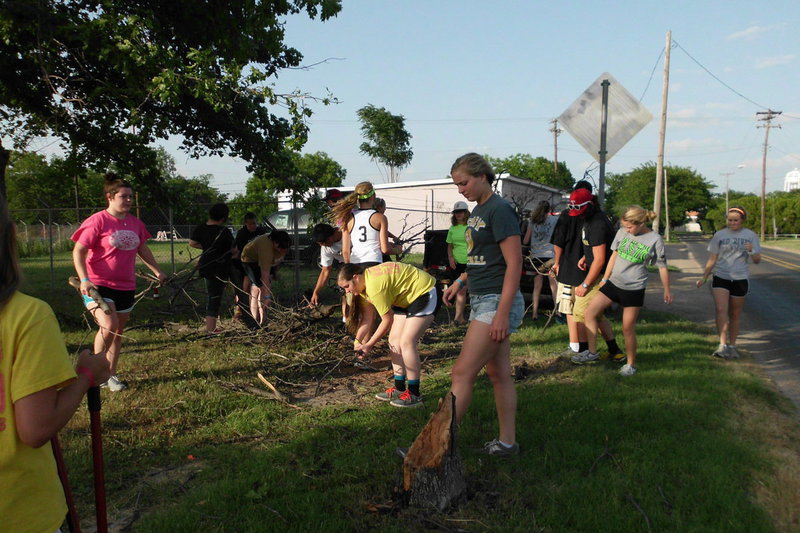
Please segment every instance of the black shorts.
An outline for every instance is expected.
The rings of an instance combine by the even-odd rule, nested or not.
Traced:
[[[456,265],[455,269],[451,269],[453,282],[458,278],[464,273],[466,268],[466,264],[458,263],[456,263]]]
[[[730,294],[731,297],[745,297],[749,291],[749,283],[748,279],[732,280],[728,280],[715,275],[712,279],[712,288],[717,288],[727,290]]]
[[[611,281],[607,281],[598,290],[611,300],[617,303],[622,307],[642,307],[644,303],[645,289],[631,290],[627,290],[618,288]]]
[[[108,302],[113,302],[115,305],[116,312],[123,313],[129,313],[133,308],[135,297],[135,290],[119,290],[103,286],[96,285],[97,289],[103,299]],[[89,296],[84,296],[84,303],[88,310],[94,309],[97,304]]]
[[[261,287],[262,283],[261,278],[261,269],[258,263],[241,262],[245,273],[255,287]]]
[[[432,289],[420,296],[411,303],[408,308],[403,308],[396,306],[392,306],[392,311],[396,314],[402,314],[410,317],[435,316],[441,306],[442,294],[441,287],[437,284]],[[435,298],[435,302],[431,302],[431,298]]]

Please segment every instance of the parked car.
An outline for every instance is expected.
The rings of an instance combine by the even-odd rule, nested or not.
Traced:
[[[270,229],[283,230],[290,234],[291,244],[287,257],[288,260],[294,260],[297,256],[302,261],[314,264],[318,260],[320,252],[319,247],[312,239],[311,230],[313,226],[310,213],[301,207],[295,210],[290,209],[277,211],[268,216],[266,221]],[[297,231],[295,234],[295,218],[297,221]]]

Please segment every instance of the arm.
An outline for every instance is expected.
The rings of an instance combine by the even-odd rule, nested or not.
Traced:
[[[448,257],[449,265],[451,269],[455,269],[456,268],[456,264],[455,259],[453,253],[453,244],[448,242],[447,247],[447,253]]]
[[[72,254],[74,266],[79,280],[81,280],[80,285],[80,292],[84,295],[88,295],[88,289],[97,287],[90,281],[88,281],[88,270],[86,266],[86,261],[88,254],[88,248],[79,242],[75,242]]]
[[[361,344],[359,348],[366,356],[371,350],[381,339],[385,335],[389,332],[392,326],[394,313],[390,309],[387,313],[381,316],[381,321],[373,334],[367,342]]]
[[[345,264],[350,263],[350,258],[352,245],[351,238],[352,225],[354,222],[352,215],[349,220],[343,225],[342,230],[342,254]]]
[[[616,260],[617,256],[617,250],[613,251],[605,272],[602,279],[607,281],[611,277]]]
[[[529,244],[531,239],[532,233],[531,225],[529,224],[524,236],[522,240],[522,245],[527,245]]]
[[[151,251],[145,242],[142,242],[137,253],[142,260],[159,280],[159,281],[163,283],[167,281],[167,277],[161,270]]]
[[[718,254],[710,253],[707,262],[705,266],[702,278],[696,282],[696,286],[699,288],[707,281],[716,263],[718,258]]]
[[[468,274],[467,276],[466,271],[450,285],[444,292],[442,296],[442,300],[444,304],[450,306],[453,300],[459,292],[466,291]]]
[[[590,286],[599,278],[606,256],[606,252],[605,243],[592,247],[592,250],[594,258],[587,274],[584,280],[584,285]],[[575,294],[581,297],[585,296],[589,289],[587,289],[582,285],[576,288]]]
[[[759,252],[753,253],[753,245],[751,242],[747,242],[744,246],[750,258],[755,265],[761,262],[761,253]]]
[[[501,296],[496,313],[490,328],[490,338],[496,342],[501,342],[509,336],[509,315],[515,295],[519,289],[519,285],[522,269],[521,241],[519,235],[513,235],[502,240],[499,244],[506,266]]]
[[[563,247],[556,245],[554,245],[554,263],[551,269],[557,277],[559,271],[559,266],[561,257],[563,254]]]
[[[319,293],[328,281],[330,274],[332,270],[332,266],[324,266],[321,270],[319,275],[310,300],[310,305],[315,306],[319,304]]]
[[[376,213],[370,217],[370,224],[372,224],[373,217],[377,217],[380,246],[382,253],[387,254],[396,254],[402,252],[402,248],[395,246],[389,244],[388,220],[384,214]]]
[[[13,404],[14,415],[20,440],[31,447],[37,448],[47,443],[70,420],[90,386],[95,386],[109,378],[110,372],[108,360],[100,354],[91,355],[87,349],[79,355],[76,367],[87,370],[78,373],[78,379],[58,391],[56,387],[49,387],[22,398]],[[89,378],[86,374],[93,374],[94,383],[90,383]]]
[[[190,239],[188,243],[189,246],[197,249],[201,249],[202,251],[202,244],[197,241]]]
[[[659,274],[661,282],[663,287],[664,295],[664,303],[671,304],[673,300],[670,289],[669,274],[667,267],[659,267]]]

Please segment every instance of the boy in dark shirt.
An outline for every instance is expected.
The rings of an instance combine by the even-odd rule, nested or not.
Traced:
[[[189,246],[204,250],[198,261],[199,275],[204,278],[208,295],[205,320],[206,329],[207,333],[217,333],[217,321],[223,293],[229,277],[231,262],[231,252],[233,244],[233,236],[225,225],[229,212],[228,206],[222,202],[211,207],[207,222],[196,227],[192,232],[189,242]]]

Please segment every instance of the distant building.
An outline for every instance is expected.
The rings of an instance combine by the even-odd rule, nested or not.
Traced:
[[[795,190],[800,190],[800,171],[796,168],[793,170],[788,172],[785,177],[784,186],[784,192],[789,192]]]

